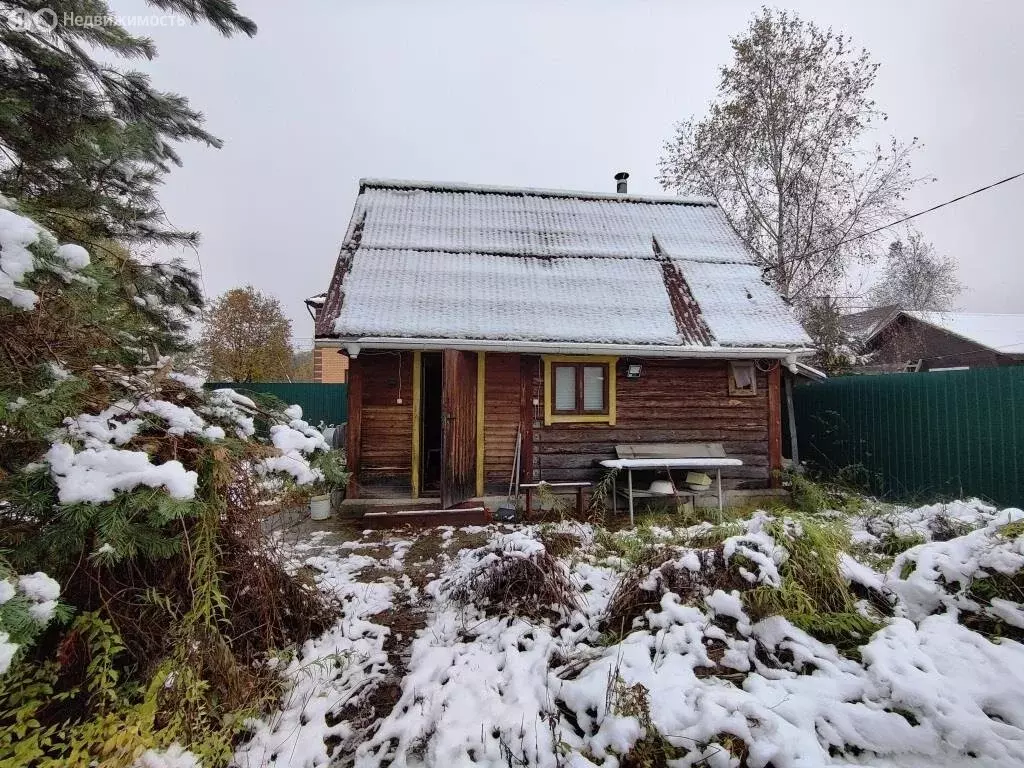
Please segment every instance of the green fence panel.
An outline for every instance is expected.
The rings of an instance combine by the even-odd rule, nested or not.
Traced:
[[[243,394],[259,393],[272,395],[288,404],[297,404],[302,407],[304,420],[313,425],[336,425],[346,422],[348,413],[347,384],[271,382],[243,383],[235,382],[207,382],[206,387],[210,389],[231,388]]]
[[[1003,505],[1024,506],[1024,366],[939,372],[839,377],[822,382],[805,383],[793,388],[800,458],[828,472],[850,471],[873,492],[887,498],[917,500],[938,497],[977,496]]]

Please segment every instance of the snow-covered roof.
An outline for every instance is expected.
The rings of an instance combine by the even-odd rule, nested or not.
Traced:
[[[761,278],[761,272],[719,209],[707,200],[364,179],[334,276],[317,323],[317,336],[346,339],[413,338],[670,346],[684,350],[729,347],[788,349],[804,348],[811,342],[789,308]]]
[[[1024,354],[1024,314],[1003,314],[925,311],[905,311],[903,314],[971,341],[997,352],[1008,354]]]
[[[900,307],[891,305],[866,310],[841,316],[840,325],[845,335],[855,341],[865,341],[869,338],[879,329],[899,313]]]
[[[806,363],[799,361],[797,361],[795,366],[796,370],[795,372],[808,378],[816,380],[824,380],[828,378],[827,373]]]

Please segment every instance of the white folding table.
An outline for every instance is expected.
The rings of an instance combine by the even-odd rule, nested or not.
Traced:
[[[612,469],[627,469],[628,485],[628,501],[631,527],[634,523],[634,509],[632,473],[634,469],[664,469],[668,470],[681,468],[692,469],[715,469],[720,517],[724,507],[721,483],[721,467],[742,466],[743,461],[733,458],[706,458],[694,457],[687,458],[608,459],[600,462],[601,466]],[[613,499],[616,491],[613,485]]]

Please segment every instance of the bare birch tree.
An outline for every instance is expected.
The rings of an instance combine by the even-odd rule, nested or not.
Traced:
[[[869,96],[878,68],[866,51],[854,51],[851,40],[784,11],[762,8],[745,32],[731,40],[735,60],[722,69],[718,91],[706,117],[678,123],[674,138],[666,143],[658,180],[667,189],[714,198],[765,269],[765,276],[782,294],[801,306],[830,289],[845,273],[852,259],[870,258],[871,237],[863,236],[898,213],[902,197],[917,181],[911,176],[909,156],[918,141],[871,144],[868,137],[886,117]]]
[[[869,300],[875,306],[897,305],[906,310],[950,310],[963,287],[957,277],[957,261],[952,257],[938,255],[931,243],[925,241],[921,233],[911,230],[905,240],[897,239],[890,244],[883,274],[869,293]]]

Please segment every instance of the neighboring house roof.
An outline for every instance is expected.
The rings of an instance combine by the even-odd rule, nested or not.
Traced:
[[[1024,314],[1001,314],[927,311],[903,311],[899,313],[970,341],[999,353],[1014,355],[1024,354]],[[895,318],[891,318],[888,323],[874,330],[871,336],[875,336]]]
[[[828,378],[827,373],[803,362],[798,361],[795,365],[795,373],[814,380],[824,380]]]
[[[869,338],[880,328],[885,325],[898,314],[900,310],[899,306],[890,305],[845,315],[840,318],[840,326],[845,335],[852,341],[864,342]]]
[[[790,351],[807,347],[811,341],[781,298],[762,281],[761,272],[717,206],[705,200],[364,179],[333,279],[317,323],[317,336],[357,341],[401,338],[486,340],[578,344],[665,346],[683,350],[750,348]]]

